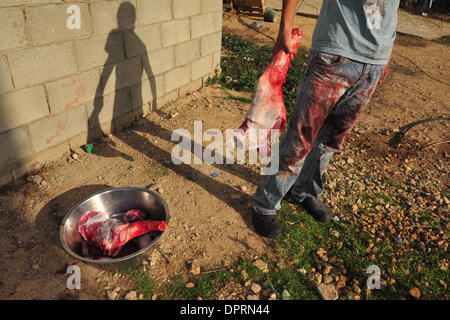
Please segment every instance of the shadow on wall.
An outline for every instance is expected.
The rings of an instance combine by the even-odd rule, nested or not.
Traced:
[[[119,131],[130,122],[129,115],[143,114],[142,108],[143,104],[142,83],[144,72],[148,79],[152,99],[150,103],[153,109],[155,105],[157,93],[155,80],[149,60],[146,46],[134,31],[136,19],[136,9],[131,3],[125,2],[120,5],[117,14],[118,28],[110,31],[105,47],[108,56],[103,66],[95,94],[94,107],[88,121],[89,128],[87,142],[90,143],[94,139],[105,135],[105,123],[112,123],[108,131],[115,132]],[[131,157],[115,149],[113,141],[109,141],[108,147],[93,151],[99,156],[112,157],[120,156],[131,161]],[[109,97],[105,95],[105,88],[111,75],[115,68],[114,100],[111,105],[106,103]],[[102,113],[104,117],[102,122]]]

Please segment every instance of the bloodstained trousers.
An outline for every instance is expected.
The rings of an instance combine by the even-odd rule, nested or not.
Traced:
[[[281,199],[291,190],[291,196],[296,202],[301,202],[307,197],[319,198],[323,194],[322,177],[334,152],[339,150],[345,138],[355,124],[359,116],[369,102],[384,72],[385,65],[366,64],[340,56],[315,51],[311,51],[309,60],[296,93],[296,103],[294,111],[289,120],[287,132],[282,137],[279,150],[279,171],[273,175],[266,175],[258,186],[256,193],[251,197],[251,203],[255,212],[262,214],[275,214],[280,208]]]

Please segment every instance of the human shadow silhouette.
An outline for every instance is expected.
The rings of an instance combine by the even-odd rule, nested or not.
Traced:
[[[146,46],[134,31],[136,12],[134,7],[130,2],[125,2],[120,5],[117,15],[118,28],[111,31],[105,45],[105,51],[109,54],[104,64],[96,92],[94,107],[89,119],[89,127],[88,142],[105,135],[101,125],[110,121],[111,117],[107,117],[102,121],[101,111],[104,111],[107,116],[112,113],[113,122],[111,131],[122,142],[151,159],[162,164],[176,173],[192,181],[240,213],[246,223],[250,226],[248,206],[241,199],[248,197],[239,190],[201,172],[187,164],[175,165],[171,162],[171,153],[162,149],[136,133],[135,131],[144,131],[164,139],[170,142],[172,132],[146,119],[142,121],[142,126],[128,130],[127,135],[115,134],[123,129],[120,122],[126,122],[126,112],[135,111],[142,113],[143,100],[142,79],[144,72],[148,76],[152,100],[150,103],[153,111],[156,105],[156,84],[147,52]],[[212,165],[254,183],[258,182],[258,175],[243,165]],[[122,157],[128,160],[133,160],[130,156],[114,148],[114,143],[110,141],[95,146],[94,154],[105,157]],[[108,81],[112,74],[115,68],[114,100],[112,105],[108,93]],[[121,117],[125,117],[125,121],[121,121]],[[205,148],[201,147],[202,153]]]
[[[144,102],[142,92],[142,81],[144,71],[148,79],[152,99],[150,103],[153,108],[156,101],[156,85],[145,44],[134,31],[136,20],[136,11],[134,5],[129,2],[124,2],[119,7],[117,14],[117,29],[113,29],[109,34],[105,46],[105,51],[109,54],[103,66],[99,82],[95,93],[94,108],[88,121],[89,128],[87,142],[91,142],[95,139],[106,135],[102,127],[106,123],[111,121],[111,134],[120,131],[127,123],[127,113],[135,111],[136,115],[143,113],[142,107]],[[94,149],[95,154],[106,157],[113,157],[120,156],[131,161],[131,157],[113,148],[115,144],[112,140],[105,147]],[[111,105],[111,96],[105,94],[105,89],[112,73],[115,68],[114,98]],[[101,115],[102,110],[107,118],[102,122]],[[106,100],[108,104],[104,105]]]

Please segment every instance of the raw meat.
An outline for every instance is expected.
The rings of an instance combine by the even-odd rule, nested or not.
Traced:
[[[117,256],[125,244],[129,241],[152,231],[165,231],[167,224],[163,221],[155,221],[145,220],[146,213],[140,210],[131,210],[126,213],[112,216],[108,213],[96,211],[90,211],[83,214],[78,223],[78,229],[86,243],[82,242],[82,254],[88,256],[98,256],[102,254],[112,257]],[[146,243],[147,237],[138,242]],[[120,215],[123,219],[117,219]]]
[[[264,158],[270,151],[270,146],[269,142],[270,134],[270,129],[279,129],[284,132],[286,119],[286,113],[283,96],[282,85],[286,80],[287,72],[294,55],[286,53],[284,50],[279,50],[274,56],[271,62],[260,77],[253,97],[251,106],[242,125],[234,132],[234,142],[237,148],[251,150],[256,149],[260,149],[260,155]],[[298,29],[293,29],[292,34],[291,41],[293,48],[297,49],[303,33]],[[263,129],[267,130],[264,135],[258,134],[259,129]],[[256,133],[255,135],[249,134],[251,130]]]

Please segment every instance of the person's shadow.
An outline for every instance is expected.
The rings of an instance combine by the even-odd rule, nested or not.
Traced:
[[[102,128],[112,121],[111,132],[122,142],[140,153],[172,170],[177,174],[189,179],[217,198],[233,208],[242,215],[246,223],[250,225],[249,210],[243,200],[247,198],[240,190],[203,173],[187,164],[175,165],[170,161],[171,153],[153,144],[147,139],[138,134],[139,131],[146,132],[171,142],[171,131],[166,129],[147,119],[132,130],[128,130],[126,137],[116,133],[120,132],[129,121],[127,114],[142,114],[143,101],[150,101],[151,111],[156,111],[156,99],[157,95],[155,79],[150,64],[146,47],[143,42],[134,31],[136,12],[134,7],[130,2],[125,2],[120,5],[117,15],[118,28],[113,30],[109,34],[105,47],[108,57],[102,69],[100,80],[97,87],[93,110],[89,119],[88,143],[102,136],[107,136]],[[94,146],[93,154],[104,157],[116,157],[120,156],[132,162],[132,157],[116,149],[113,141],[107,139],[106,143],[99,143]],[[258,175],[242,165],[221,165],[213,164],[215,168],[223,170],[254,183],[258,182]],[[148,76],[151,97],[143,96],[142,79],[144,72]],[[113,69],[115,69],[115,87],[110,89],[108,81],[111,76]],[[114,90],[114,93],[109,94],[109,90]],[[201,146],[202,154],[205,147]]]
[[[88,132],[87,143],[91,143],[95,139],[105,136],[105,126],[111,124],[110,133],[120,132],[129,120],[129,116],[138,115],[143,113],[142,79],[144,70],[149,83],[151,99],[150,106],[154,108],[156,100],[156,87],[155,80],[149,60],[146,46],[134,31],[136,19],[136,9],[130,2],[125,2],[120,5],[117,14],[117,21],[118,27],[109,33],[105,46],[108,56],[103,66],[99,82],[97,86],[92,112],[88,121]],[[116,143],[109,139],[106,144],[96,145],[93,153],[100,156],[109,157],[115,157],[120,156],[128,160],[133,160],[130,156],[114,148]],[[114,68],[115,70],[115,77],[114,98],[112,98],[113,93],[109,94],[105,91]]]

